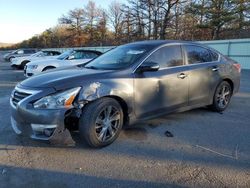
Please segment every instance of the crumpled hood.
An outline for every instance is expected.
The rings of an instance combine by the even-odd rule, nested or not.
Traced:
[[[31,77],[19,83],[23,86],[31,88],[45,88],[52,87],[56,89],[57,90],[69,88],[82,86],[84,82],[89,81],[99,80],[107,77],[107,73],[110,77],[110,73],[115,71],[111,70],[98,70],[82,68],[75,66],[73,66],[73,67],[56,70],[47,71],[36,76]]]

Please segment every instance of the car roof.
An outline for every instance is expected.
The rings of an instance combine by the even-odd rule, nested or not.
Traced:
[[[214,51],[218,53],[217,51],[216,51],[212,48],[208,46],[195,41],[190,41],[174,40],[146,40],[142,41],[139,41],[126,44],[122,45],[123,46],[134,46],[138,45],[143,46],[149,46],[153,49],[160,47],[167,44],[172,44],[170,43],[174,44],[189,45],[194,45],[206,48],[207,49]]]
[[[143,40],[145,41],[141,41],[129,43],[130,44],[147,45],[160,46],[166,44],[176,43],[185,44],[190,44],[203,45],[194,41],[190,41],[174,40]]]
[[[57,52],[62,53],[60,51],[52,50],[40,50],[43,52]]]

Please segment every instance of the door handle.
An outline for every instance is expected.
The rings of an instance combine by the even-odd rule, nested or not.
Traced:
[[[214,66],[213,68],[212,66],[212,71],[214,71],[214,72],[219,70],[220,69],[216,66]]]
[[[181,73],[177,75],[178,78],[183,79],[187,77],[187,75],[183,73]]]

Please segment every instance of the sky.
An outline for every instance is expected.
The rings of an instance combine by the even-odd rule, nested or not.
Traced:
[[[68,11],[77,8],[83,8],[88,2],[88,0],[0,0],[0,42],[7,43],[16,43],[20,42],[33,36],[41,33],[45,30],[58,24],[58,18],[62,16],[62,14],[67,14]],[[97,6],[107,9],[109,5],[113,0],[93,0]],[[123,3],[126,1],[124,0],[116,0]]]

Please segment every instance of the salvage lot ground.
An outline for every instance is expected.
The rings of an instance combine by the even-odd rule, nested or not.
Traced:
[[[250,187],[250,71],[243,71],[240,92],[232,100],[228,110],[222,114],[211,112],[205,108],[197,109],[188,112],[172,114],[140,124],[128,130],[123,130],[117,141],[108,147],[101,149],[91,149],[81,142],[77,134],[72,135],[78,144],[74,147],[62,147],[54,146],[24,138],[17,137],[10,127],[9,97],[12,90],[17,83],[24,79],[22,71],[15,71],[10,68],[9,64],[0,60],[0,183],[0,187],[101,187],[207,187]],[[174,137],[165,137],[165,131],[170,131]]]

